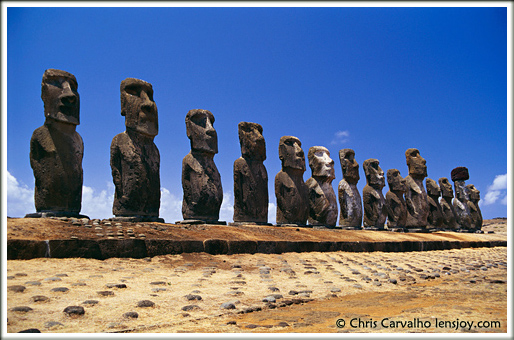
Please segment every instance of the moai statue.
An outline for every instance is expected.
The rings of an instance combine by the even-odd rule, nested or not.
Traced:
[[[268,177],[266,169],[263,162],[266,158],[266,146],[264,138],[262,134],[263,130],[261,125],[249,122],[240,122],[238,125],[238,130],[242,156],[234,162],[234,214],[233,216],[234,224],[267,224],[269,199],[268,194]]]
[[[30,162],[35,178],[35,193],[34,191],[36,213],[28,214],[24,217],[50,217],[55,216],[84,218],[88,216],[80,215],[83,179],[82,161],[84,148],[82,138],[76,131],[76,126],[80,124],[79,114],[80,108],[80,99],[77,90],[78,85],[75,76],[62,70],[49,69],[44,72],[41,87],[41,97],[44,103],[45,124],[34,131],[30,143]]]
[[[438,180],[440,189],[442,193],[442,197],[440,201],[441,211],[442,209],[443,223],[442,228],[448,230],[454,230],[458,228],[458,225],[456,220],[456,216],[454,208],[452,204],[452,200],[454,197],[453,189],[451,184],[447,178],[443,177]]]
[[[279,155],[282,165],[282,170],[278,172],[275,178],[275,192],[277,204],[277,210],[276,221],[277,225],[296,224],[294,225],[305,226],[309,215],[309,196],[308,189],[303,179],[303,174],[306,170],[305,165],[305,156],[298,138],[291,136],[284,136],[280,138],[279,147]]]
[[[472,227],[478,231],[482,229],[483,220],[480,208],[478,203],[480,199],[480,191],[472,184],[468,184],[466,187],[469,197],[468,205],[470,212],[472,223]]]
[[[379,230],[383,230],[388,213],[385,199],[382,193],[382,190],[385,185],[385,180],[383,170],[380,168],[378,159],[368,159],[363,162],[363,167],[365,174],[367,183],[363,190],[364,220],[364,229]]]
[[[411,148],[405,151],[407,165],[409,170],[409,174],[406,178],[407,191],[405,197],[408,213],[406,227],[406,231],[415,232],[424,232],[428,223],[427,219],[429,214],[428,199],[423,182],[424,178],[427,177],[427,168],[425,159],[420,156],[419,149]]]
[[[405,179],[400,175],[400,171],[396,169],[389,169],[387,172],[387,181],[389,186],[389,190],[386,194],[386,203],[388,210],[388,218],[387,222],[388,230],[393,231],[402,231],[406,224],[407,216],[407,208],[404,195],[407,190]]]
[[[469,179],[469,175],[467,167],[457,167],[451,171],[451,178],[454,183],[455,189],[455,197],[453,200],[453,206],[456,214],[457,222],[461,230],[468,231],[472,229],[472,222],[471,215],[468,204],[469,198],[468,193],[466,187],[465,180]]]
[[[312,172],[312,176],[306,182],[309,192],[309,202],[310,208],[308,221],[309,225],[316,226],[320,226],[335,227],[338,215],[337,200],[335,193],[332,186],[332,182],[335,178],[334,162],[330,157],[330,153],[327,148],[320,146],[314,146],[309,149],[308,156],[309,165]]]
[[[426,182],[427,200],[429,208],[429,214],[427,219],[428,225],[432,228],[439,229],[443,229],[444,220],[441,206],[439,202],[439,198],[441,195],[441,190],[438,185],[433,179],[427,178]]]
[[[121,115],[125,117],[125,131],[115,136],[112,141],[110,152],[110,162],[115,190],[113,205],[114,220],[125,221],[142,221],[165,222],[159,217],[160,199],[160,154],[153,140],[158,133],[158,113],[156,104],[153,98],[153,89],[151,84],[143,80],[132,78],[127,78],[120,83]]]
[[[184,157],[182,165],[182,176],[183,198],[182,212],[184,221],[177,222],[187,224],[196,223],[219,224],[227,224],[223,221],[218,221],[219,217],[219,213],[223,198],[223,194],[221,178],[213,159],[218,150],[217,135],[216,131],[213,126],[214,120],[213,114],[207,110],[195,109],[188,112],[185,119],[187,135],[190,140],[191,146],[191,152]]]
[[[351,149],[341,149],[339,152],[339,157],[343,175],[343,179],[339,182],[338,189],[339,202],[341,210],[339,224],[342,229],[361,229],[363,216],[362,201],[360,194],[357,188],[357,184],[360,178],[359,173],[359,165],[355,159],[355,152]]]

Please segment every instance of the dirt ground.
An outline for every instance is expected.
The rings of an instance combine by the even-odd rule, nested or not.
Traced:
[[[179,333],[183,332],[200,333],[355,333],[435,333],[506,333],[507,326],[507,247],[495,247],[400,253],[373,252],[367,253],[325,252],[262,254],[211,255],[204,253],[159,256],[145,259],[115,258],[103,260],[73,258],[67,259],[44,258],[28,260],[9,260],[5,270],[7,290],[7,332],[13,333],[32,328],[48,333]],[[485,220],[484,230],[506,238],[506,220]],[[83,307],[84,315],[70,315],[63,311],[70,306]],[[154,303],[150,308],[137,306],[144,299]],[[127,317],[130,312],[136,312],[138,317]]]

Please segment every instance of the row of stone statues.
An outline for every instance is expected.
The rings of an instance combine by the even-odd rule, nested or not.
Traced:
[[[387,170],[389,189],[384,198],[382,190],[385,185],[384,174],[377,159],[367,159],[363,164],[367,183],[361,196],[356,186],[359,180],[359,168],[353,149],[342,149],[339,153],[343,176],[338,188],[340,212],[340,228],[357,229],[425,231],[429,229],[466,230],[481,230],[482,218],[478,204],[479,192],[473,185],[464,185],[469,176],[465,167],[453,169],[451,176],[455,184],[456,197],[452,203],[453,189],[447,178],[439,178],[439,186],[431,179],[426,180],[426,191],[422,183],[427,175],[426,162],[416,149],[407,149],[406,156],[409,174],[404,180],[397,169]],[[34,131],[30,146],[30,159],[35,178],[35,200],[36,212],[25,217],[78,216],[81,208],[83,141],[75,129],[79,122],[79,97],[76,78],[72,74],[60,70],[50,69],[45,71],[42,82],[42,95],[45,111],[45,124]],[[159,217],[160,199],[160,154],[153,140],[158,133],[158,114],[151,83],[129,77],[120,83],[121,115],[125,117],[126,130],[112,138],[110,162],[115,190],[113,213],[116,220],[135,221],[165,221]],[[328,150],[321,146],[310,147],[307,158],[313,175],[304,183],[305,157],[299,138],[284,135],[279,141],[279,156],[283,167],[275,178],[275,192],[277,203],[277,225],[319,226],[336,227],[339,206],[331,183],[335,178],[333,161]],[[218,219],[223,196],[221,178],[214,161],[218,146],[213,114],[206,110],[190,110],[185,117],[187,136],[190,140],[191,150],[183,159],[182,170],[183,204],[182,208],[183,220],[176,223],[200,223],[225,224]],[[263,163],[266,158],[266,148],[262,126],[256,123],[240,122],[238,128],[242,156],[234,162],[234,224],[268,224],[268,175]]]

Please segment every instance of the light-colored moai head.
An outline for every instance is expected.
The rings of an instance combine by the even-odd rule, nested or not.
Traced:
[[[389,190],[392,192],[399,192],[404,193],[407,191],[406,180],[400,175],[400,171],[397,169],[389,169],[387,172],[387,181],[389,186]]]
[[[381,190],[385,185],[385,181],[384,174],[383,170],[379,167],[379,161],[376,159],[368,159],[363,162],[363,167],[368,185],[376,189]]]
[[[465,186],[467,190],[469,195],[469,199],[474,202],[478,202],[480,199],[480,192],[473,184],[469,184]]]
[[[248,122],[240,122],[238,125],[239,143],[240,141],[241,151],[243,158],[260,161],[264,161],[266,158],[266,147],[265,140],[262,134],[263,130],[262,126],[260,124]]]
[[[427,178],[426,181],[426,190],[428,195],[437,197],[441,196],[441,190],[438,184],[433,179]]]
[[[301,142],[297,137],[291,136],[284,136],[280,138],[279,145],[279,157],[282,163],[282,169],[289,168],[305,171],[305,156],[303,151],[301,147]]]
[[[121,115],[125,117],[125,123],[126,127],[141,134],[153,137],[158,134],[158,116],[157,107],[153,98],[153,89],[151,84],[143,80],[132,78],[127,78],[121,82],[120,89],[121,111]]]
[[[75,125],[80,125],[80,98],[77,91],[78,87],[77,81],[74,75],[65,71],[53,69],[47,69],[44,73],[41,86],[41,97],[44,103],[44,107],[45,117],[64,123]]]
[[[409,174],[412,178],[423,180],[427,175],[427,171],[426,160],[420,155],[419,150],[414,148],[411,148],[405,151],[407,165],[409,169]]]
[[[210,153],[214,154],[218,153],[218,146],[217,133],[213,126],[215,120],[213,114],[207,110],[195,109],[188,112],[185,119],[187,136],[190,140],[191,144],[191,149],[195,151]]]
[[[443,199],[444,198],[453,198],[454,196],[454,194],[452,186],[448,179],[449,178],[443,177],[438,180],[440,189],[441,189]]]
[[[359,165],[355,159],[355,154],[354,150],[350,149],[341,149],[339,152],[339,156],[343,174],[345,181],[351,184],[357,184],[360,178],[359,171]]]
[[[334,161],[330,157],[330,153],[328,149],[322,146],[314,146],[309,149],[308,156],[309,165],[311,169],[312,173],[312,177],[322,177],[333,180],[335,178]]]

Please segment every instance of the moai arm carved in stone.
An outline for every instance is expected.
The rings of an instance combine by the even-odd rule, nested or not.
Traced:
[[[264,138],[262,134],[263,130],[261,125],[255,123],[245,122],[240,122],[238,125],[239,138],[241,147],[242,157],[238,158],[234,163],[234,224],[248,222],[259,224],[267,224],[269,195],[268,197],[268,178],[266,169],[262,162],[266,159],[266,147]]]
[[[388,220],[387,225],[390,230],[401,231],[405,227],[407,216],[407,208],[404,195],[407,190],[405,179],[400,175],[400,171],[396,169],[389,169],[387,172],[387,179],[389,187],[389,190],[386,194],[386,203],[388,211]]]
[[[363,190],[364,220],[364,228],[369,229],[384,229],[384,224],[387,217],[387,208],[385,200],[382,193],[382,189],[385,185],[385,181],[384,174],[379,165],[379,161],[376,159],[369,159],[364,161],[363,166],[367,183]]]
[[[339,157],[343,174],[343,179],[339,182],[338,189],[339,203],[341,208],[339,225],[344,229],[362,229],[362,224],[363,213],[362,208],[362,198],[356,186],[360,178],[359,173],[359,165],[355,159],[355,152],[351,149],[341,149],[339,152]]]
[[[310,209],[308,221],[310,225],[319,225],[333,227],[336,225],[338,212],[337,205],[337,200],[331,182],[335,179],[334,162],[330,157],[330,153],[325,147],[319,146],[314,146],[309,149],[308,155],[309,165],[312,171],[312,177],[307,180],[306,184],[309,190],[309,201]]]
[[[220,174],[213,160],[214,156],[218,151],[217,134],[213,126],[214,120],[213,114],[207,110],[196,109],[188,112],[185,119],[187,135],[191,143],[191,150],[189,154],[184,157],[182,165],[182,184],[184,195],[183,199],[182,212],[184,220],[180,223],[201,223],[226,224],[226,222],[218,221],[219,217],[219,213],[223,198],[223,194]]]
[[[426,192],[423,183],[424,178],[427,177],[427,168],[425,159],[421,157],[418,149],[410,148],[405,152],[406,160],[409,170],[409,174],[406,178],[407,191],[405,197],[408,212],[406,226],[411,231],[424,231],[427,225],[428,211],[427,193]]]
[[[438,180],[440,189],[441,189],[442,195],[440,202],[441,209],[443,217],[443,224],[442,226],[444,229],[453,230],[458,228],[455,212],[452,204],[452,200],[454,196],[453,189],[451,184],[447,178],[443,177]]]
[[[155,221],[164,222],[163,218],[158,218],[160,205],[160,155],[153,138],[158,134],[158,118],[157,107],[153,99],[153,89],[150,83],[134,78],[127,78],[120,83],[121,116],[125,116],[126,130],[113,138],[111,145],[110,163],[115,189],[115,195],[113,205],[113,213],[117,220],[138,221]]]
[[[427,178],[426,181],[426,189],[428,198],[427,200],[429,208],[429,214],[427,219],[428,225],[434,228],[440,229],[443,227],[444,221],[442,209],[439,203],[439,198],[441,195],[441,191],[438,185],[433,179]]]
[[[468,204],[469,200],[468,191],[467,191],[465,182],[469,177],[468,169],[465,167],[457,167],[451,171],[451,178],[454,183],[455,187],[455,197],[453,200],[453,206],[456,214],[457,222],[461,229],[469,230],[473,229],[471,216]]]
[[[470,210],[470,214],[473,228],[477,230],[481,230],[483,222],[481,211],[478,203],[480,199],[480,192],[473,184],[469,184],[466,186],[469,196],[469,200],[468,205]]]
[[[53,216],[86,217],[80,214],[83,178],[82,162],[84,149],[82,138],[76,131],[76,126],[80,124],[80,99],[77,89],[78,85],[75,76],[63,70],[49,69],[44,72],[41,87],[41,97],[44,103],[45,123],[34,131],[30,143],[30,163],[34,173],[35,181],[35,201],[36,213],[29,214],[25,217],[48,217]]]
[[[291,136],[284,136],[280,138],[279,147],[279,157],[282,163],[282,170],[275,176],[275,192],[277,203],[277,225],[288,224],[306,225],[309,213],[309,204],[308,189],[303,179],[303,174],[305,171],[305,156],[298,138]]]

